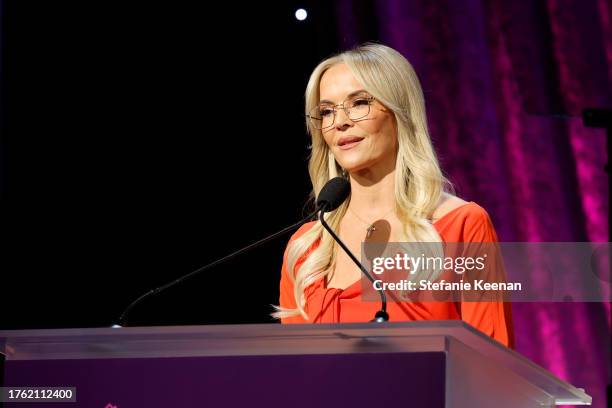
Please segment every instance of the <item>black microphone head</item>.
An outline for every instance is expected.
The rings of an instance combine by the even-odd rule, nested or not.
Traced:
[[[317,208],[321,209],[325,212],[329,212],[338,208],[346,199],[350,193],[350,182],[346,179],[342,177],[335,177],[327,182],[323,187],[318,195],[316,204]]]

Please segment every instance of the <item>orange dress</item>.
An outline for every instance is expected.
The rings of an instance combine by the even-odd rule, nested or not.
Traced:
[[[424,320],[457,320],[461,319],[506,346],[514,348],[513,328],[510,303],[502,302],[452,302],[396,302],[388,303],[387,310],[390,322]],[[359,280],[345,289],[327,288],[325,278],[321,278],[305,289],[305,309],[310,320],[305,320],[300,315],[281,319],[281,323],[337,323],[370,321],[380,308],[380,303],[361,300],[361,285]],[[485,210],[472,201],[449,212],[435,222],[434,225],[444,242],[497,242],[497,236],[489,216]],[[285,251],[282,268],[280,284],[280,307],[295,309],[296,304],[293,292],[293,281],[288,277],[287,262],[287,251]],[[315,222],[311,222],[304,225],[291,237],[290,242],[300,236],[313,226]],[[296,271],[306,258],[302,258],[295,266]],[[309,251],[315,249],[319,242],[315,242]]]

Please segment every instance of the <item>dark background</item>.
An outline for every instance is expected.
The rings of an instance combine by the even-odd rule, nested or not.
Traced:
[[[325,14],[313,6],[306,22],[296,21],[294,2],[252,5],[233,2],[145,2],[137,3],[97,1],[52,2],[4,1],[2,12],[2,230],[0,328],[89,327],[110,325],[128,303],[142,293],[212,261],[300,219],[310,190],[307,172],[308,143],[303,116],[303,94],[309,73],[320,59],[338,50],[332,24],[324,24]],[[130,314],[129,325],[146,325],[266,322],[278,297],[278,280],[287,236],[143,302]]]

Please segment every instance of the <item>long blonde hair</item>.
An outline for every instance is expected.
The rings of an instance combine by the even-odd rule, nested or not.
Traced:
[[[366,90],[394,114],[397,126],[398,151],[396,160],[395,191],[396,212],[403,224],[403,239],[407,241],[424,242],[441,242],[441,238],[430,219],[438,204],[445,187],[450,185],[441,171],[428,131],[423,93],[417,76],[412,66],[400,53],[389,47],[379,44],[367,43],[324,60],[314,70],[310,77],[305,94],[305,108],[306,114],[320,103],[319,84],[322,76],[331,66],[344,63]],[[273,317],[280,318],[300,315],[308,321],[304,290],[315,281],[326,276],[335,266],[336,244],[332,237],[324,231],[320,222],[316,222],[309,230],[289,244],[287,251],[287,267],[289,278],[293,280],[297,309],[277,307]],[[309,171],[315,199],[328,180],[339,175],[342,171],[324,140],[321,130],[316,129],[307,120],[307,125],[312,141]],[[336,210],[326,215],[326,221],[336,231],[348,208],[349,198]],[[308,256],[296,272],[295,267],[300,259],[320,239],[319,245]]]

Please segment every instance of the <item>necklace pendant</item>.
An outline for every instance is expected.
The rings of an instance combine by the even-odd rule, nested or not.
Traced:
[[[370,225],[367,229],[367,233],[366,237],[369,238],[376,229],[374,225]]]

